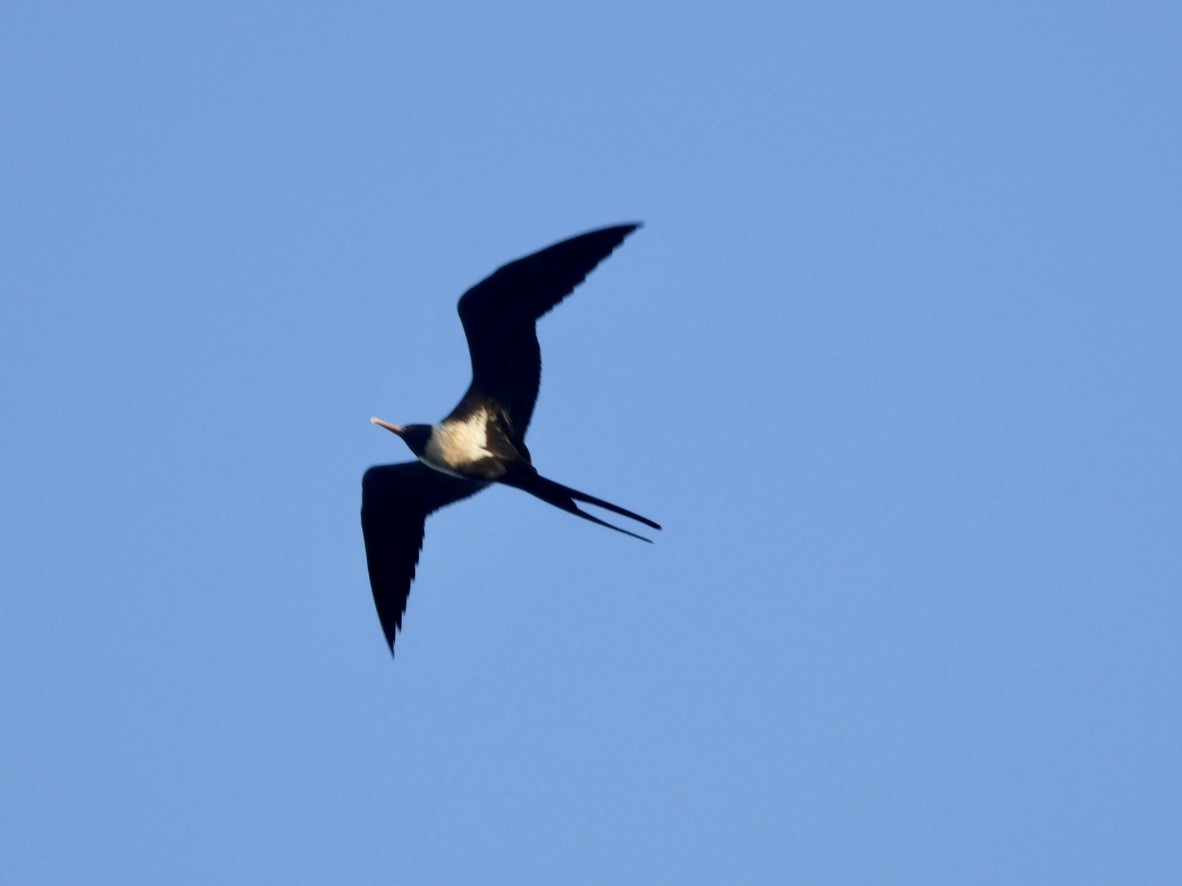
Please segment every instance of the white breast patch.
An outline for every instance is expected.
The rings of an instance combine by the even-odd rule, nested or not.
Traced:
[[[457,474],[457,469],[462,470],[465,465],[490,457],[492,453],[487,449],[487,424],[489,416],[484,410],[477,410],[464,420],[447,421],[435,426],[423,454],[423,461],[432,467],[450,474]]]

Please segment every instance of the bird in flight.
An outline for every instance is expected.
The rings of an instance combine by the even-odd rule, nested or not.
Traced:
[[[423,541],[425,520],[432,512],[477,493],[494,482],[515,487],[572,514],[646,542],[651,540],[581,510],[578,503],[593,505],[659,530],[657,523],[621,507],[543,477],[535,469],[524,440],[539,391],[541,356],[534,323],[574,290],[639,224],[625,224],[584,233],[509,263],[467,291],[457,303],[470,354],[473,379],[459,404],[440,423],[399,426],[374,417],[371,421],[399,436],[418,460],[369,468],[363,476],[361,520],[371,587],[381,625],[391,652],[402,620]]]

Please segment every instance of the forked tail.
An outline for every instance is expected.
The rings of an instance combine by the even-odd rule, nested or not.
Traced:
[[[582,518],[646,542],[651,543],[649,539],[605,521],[579,508],[576,502],[590,504],[631,519],[657,530],[662,529],[658,523],[619,506],[563,485],[529,470],[520,472],[513,471],[501,478],[500,482],[520,489],[552,505]]]

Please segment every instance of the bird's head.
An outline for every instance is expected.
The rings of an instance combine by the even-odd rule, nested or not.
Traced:
[[[371,423],[386,429],[401,437],[411,451],[417,456],[423,455],[432,432],[432,426],[423,424],[412,424],[404,426],[395,425],[375,417],[371,419]]]

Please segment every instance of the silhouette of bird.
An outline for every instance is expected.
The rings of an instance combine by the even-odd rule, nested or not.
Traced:
[[[577,503],[593,505],[659,530],[657,523],[621,507],[543,477],[535,469],[524,441],[538,394],[542,361],[534,323],[575,289],[640,224],[627,224],[586,232],[504,265],[460,298],[457,309],[468,341],[473,379],[459,404],[440,423],[399,426],[374,417],[371,421],[399,436],[418,460],[399,464],[370,467],[363,476],[361,519],[371,586],[381,626],[392,654],[423,543],[425,520],[432,512],[477,493],[494,482],[515,487],[565,511],[646,542],[650,540],[583,511]]]

